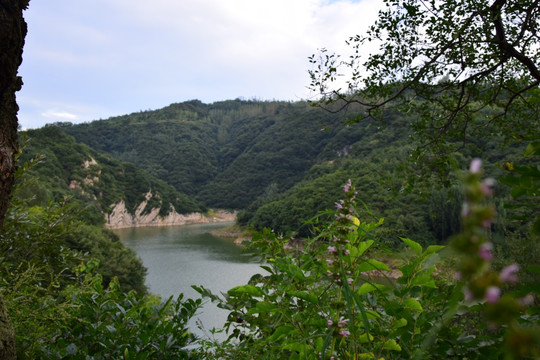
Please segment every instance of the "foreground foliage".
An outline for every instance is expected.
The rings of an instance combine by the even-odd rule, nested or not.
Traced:
[[[268,230],[252,239],[252,247],[259,249],[265,261],[265,273],[252,277],[248,284],[238,286],[219,297],[203,287],[193,286],[197,291],[231,313],[223,330],[229,335],[225,342],[205,341],[202,348],[205,357],[235,359],[318,359],[503,358],[534,358],[540,355],[539,307],[533,303],[540,290],[537,286],[527,287],[501,295],[503,284],[517,281],[518,264],[511,264],[499,273],[490,267],[492,256],[486,230],[493,218],[493,207],[484,203],[490,181],[481,183],[478,168],[465,178],[468,211],[463,213],[464,231],[453,239],[451,247],[458,255],[459,281],[440,271],[440,254],[450,250],[436,244],[425,248],[413,240],[402,238],[402,242],[412,255],[397,271],[381,261],[379,255],[386,250],[377,240],[377,228],[383,223],[364,223],[359,220],[354,201],[356,194],[350,182],[344,187],[345,199],[336,203],[332,222],[321,227],[318,236],[308,240],[295,252],[286,249],[287,240]]]
[[[32,165],[27,164],[18,171],[19,181],[14,192],[14,197],[0,236],[0,293],[7,308],[15,331],[17,355],[19,359],[119,359],[185,359],[191,356],[185,347],[193,341],[193,337],[187,329],[187,323],[199,308],[200,300],[183,299],[183,295],[162,302],[158,296],[147,294],[144,282],[145,269],[133,251],[126,249],[113,234],[102,228],[83,223],[78,217],[79,213],[75,203],[65,200],[61,202],[49,202],[44,206],[30,206],[27,201],[20,198],[21,191],[33,181],[28,174],[23,175]]]
[[[134,291],[123,293],[116,279],[104,288],[101,276],[95,273],[97,262],[92,261],[77,267],[73,281],[63,288],[58,289],[58,282],[43,288],[39,280],[46,276],[40,269],[32,268],[18,274],[14,272],[9,282],[4,281],[1,289],[15,328],[18,359],[50,359],[54,358],[73,359],[89,358],[94,359],[186,359],[191,357],[184,347],[193,341],[193,337],[187,329],[187,323],[199,308],[200,300],[183,299],[182,294],[176,299],[170,298],[163,304],[158,296],[138,294]]]

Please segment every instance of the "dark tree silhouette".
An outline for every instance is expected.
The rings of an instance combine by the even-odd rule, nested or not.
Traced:
[[[15,157],[18,151],[17,134],[18,124],[17,115],[18,109],[15,94],[22,87],[22,80],[17,74],[19,66],[22,61],[22,54],[27,27],[23,17],[23,12],[28,6],[29,0],[0,0],[0,138],[0,228],[2,227],[8,208],[11,197],[11,193],[15,178],[15,172],[16,168]],[[9,360],[16,358],[14,331],[6,309],[0,296],[0,359]]]

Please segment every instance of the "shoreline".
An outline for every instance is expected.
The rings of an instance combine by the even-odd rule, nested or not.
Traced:
[[[104,226],[108,229],[113,230],[132,228],[168,226],[176,226],[196,224],[214,223],[231,222],[235,222],[237,212],[230,212],[222,210],[214,210],[206,214],[200,213],[180,214],[174,213],[164,217],[157,216],[157,214],[144,217],[122,214],[124,216],[118,216],[113,220],[110,213]]]
[[[233,239],[233,242],[235,245],[242,246],[242,242],[251,240],[252,236],[247,234],[244,230],[240,229],[234,224],[231,226],[216,230],[210,232],[211,235],[222,238]]]

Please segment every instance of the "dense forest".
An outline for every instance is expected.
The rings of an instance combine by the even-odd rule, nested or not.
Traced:
[[[455,186],[457,178],[449,172],[422,177],[422,182],[409,183],[410,179],[423,171],[408,160],[415,144],[409,124],[411,120],[391,110],[385,111],[383,119],[345,126],[345,119],[360,113],[335,114],[312,106],[305,102],[280,102],[246,101],[238,99],[210,104],[193,101],[174,104],[159,110],[141,112],[85,124],[60,123],[34,132],[35,137],[55,127],[94,149],[144,170],[208,207],[241,210],[238,220],[241,225],[260,230],[267,226],[278,232],[307,236],[311,235],[313,227],[307,223],[319,212],[332,207],[338,195],[339,185],[351,178],[361,193],[360,199],[366,204],[366,214],[374,218],[386,217],[387,242],[394,242],[401,236],[413,236],[422,243],[442,243],[460,229],[458,217],[463,196]],[[460,151],[453,154],[457,169],[463,169],[473,157],[487,157],[489,175],[498,177],[503,171],[495,165],[514,160],[524,151],[521,144],[501,148],[494,138],[477,138]],[[134,206],[140,202],[140,198],[150,187],[147,182],[135,182],[139,188],[131,195],[140,197],[129,202]],[[501,203],[507,199],[509,191],[501,186],[497,189]],[[496,228],[500,238],[506,224]]]
[[[86,219],[92,224],[103,224],[105,214],[110,213],[112,205],[124,200],[128,209],[132,214],[138,205],[145,200],[148,192],[153,194],[143,210],[147,212],[153,208],[161,208],[161,215],[166,215],[172,205],[179,214],[206,211],[200,203],[188,196],[177,191],[171,186],[140,169],[131,163],[120,161],[96,151],[83,144],[76,142],[74,138],[66,134],[58,126],[46,126],[40,129],[23,132],[23,151],[20,159],[21,163],[29,162],[33,159],[39,159],[32,173],[39,179],[27,190],[30,204],[42,205],[53,199],[59,199],[70,196],[85,206],[87,213]]]

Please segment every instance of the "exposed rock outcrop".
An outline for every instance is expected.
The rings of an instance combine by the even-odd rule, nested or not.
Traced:
[[[123,200],[112,206],[112,212],[106,215],[106,225],[108,228],[115,229],[132,227],[155,226],[183,225],[190,224],[218,222],[225,222],[234,221],[236,217],[236,213],[219,210],[211,212],[207,215],[200,213],[178,214],[172,206],[168,215],[164,216],[159,216],[160,208],[154,208],[149,212],[143,212],[146,207],[147,201],[143,201],[137,208],[133,214],[129,213]],[[147,193],[147,200],[150,198]]]

